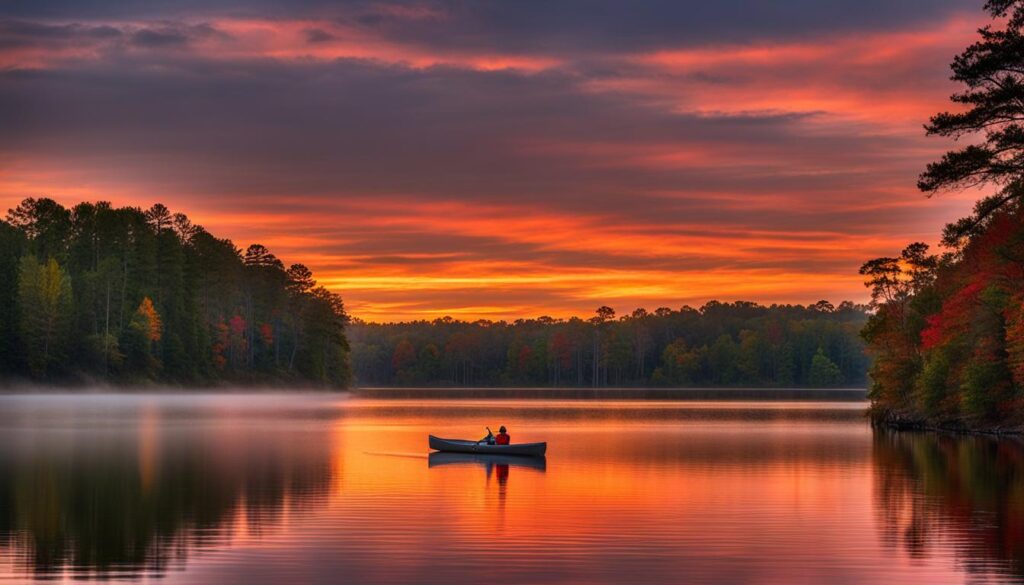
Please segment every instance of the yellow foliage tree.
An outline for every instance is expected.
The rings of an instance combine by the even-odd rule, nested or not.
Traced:
[[[147,340],[154,342],[161,340],[163,327],[161,319],[152,302],[149,297],[144,297],[136,312],[137,317],[137,321],[141,326]]]
[[[28,363],[34,375],[44,377],[63,359],[66,342],[66,330],[70,322],[72,296],[70,280],[65,270],[52,258],[42,265],[32,255],[22,258],[19,274],[18,300],[20,311],[21,333]]]

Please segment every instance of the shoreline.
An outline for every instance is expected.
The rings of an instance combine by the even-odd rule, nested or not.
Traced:
[[[888,416],[880,417],[872,414],[869,409],[867,415],[873,427],[892,431],[913,433],[918,432],[927,432],[954,435],[966,435],[1000,437],[1024,437],[1024,428],[974,428],[958,425],[938,425],[908,418]]]

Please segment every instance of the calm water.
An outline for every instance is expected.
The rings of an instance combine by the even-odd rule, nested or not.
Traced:
[[[369,401],[322,395],[263,395],[255,396],[0,396],[0,581],[130,579],[168,583],[627,583],[909,583],[1024,582],[1024,447],[1016,441],[873,432],[862,417],[860,403],[725,403]],[[548,440],[549,454],[545,461],[501,462],[427,455],[426,434],[476,438],[504,422],[516,441]]]

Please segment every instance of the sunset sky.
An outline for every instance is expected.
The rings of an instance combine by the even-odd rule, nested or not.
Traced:
[[[918,173],[952,144],[923,134],[928,116],[949,107],[949,62],[988,20],[979,1],[912,0],[703,2],[506,1],[366,2],[191,0],[171,2],[65,0],[43,3],[17,0],[0,4],[0,212],[31,196],[47,196],[69,205],[85,199],[144,206],[160,201],[241,247],[262,242],[286,263],[307,263],[321,283],[341,293],[351,314],[367,320],[588,315],[602,303],[623,311],[701,304],[710,299],[800,303],[867,299],[857,268],[866,258],[897,253],[910,240],[936,241],[943,223],[966,214],[977,194],[950,194],[927,200],[914,186]]]

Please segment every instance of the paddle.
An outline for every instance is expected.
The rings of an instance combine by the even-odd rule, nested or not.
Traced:
[[[493,435],[493,433],[489,427],[485,427],[488,431],[488,436],[482,439],[477,441],[477,444],[480,444],[487,440],[487,438]]]

